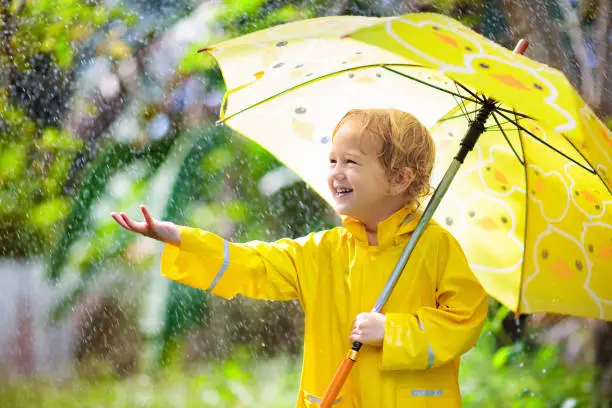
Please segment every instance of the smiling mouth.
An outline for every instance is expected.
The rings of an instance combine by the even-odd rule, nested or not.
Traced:
[[[336,189],[336,197],[341,198],[339,197],[344,197],[352,193],[353,191],[352,189],[346,188],[342,188],[340,189]]]

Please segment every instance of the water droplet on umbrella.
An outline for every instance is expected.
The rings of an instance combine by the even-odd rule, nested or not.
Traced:
[[[307,109],[303,107],[299,107],[295,109],[295,113],[298,114],[302,114],[306,113]]]

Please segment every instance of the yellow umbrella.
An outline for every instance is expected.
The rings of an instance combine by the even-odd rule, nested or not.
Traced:
[[[437,145],[437,160],[433,178],[438,187],[424,211],[423,224],[417,228],[387,286],[373,310],[380,311],[426,222],[433,216],[458,238],[472,267],[488,293],[517,313],[552,312],[612,320],[612,135],[559,71],[507,50],[448,17],[427,13],[387,18],[340,16],[300,21],[263,30],[205,48],[218,61],[227,87],[220,120],[270,151],[333,204],[326,182],[327,160],[331,131],[342,116],[352,108],[396,108],[412,113],[430,128]]]

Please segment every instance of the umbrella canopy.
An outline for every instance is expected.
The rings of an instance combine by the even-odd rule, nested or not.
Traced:
[[[612,320],[612,202],[610,173],[612,169],[612,136],[560,72],[505,49],[448,17],[427,13],[388,18],[341,16],[307,20],[275,27],[205,48],[219,63],[227,87],[220,120],[242,134],[262,145],[333,204],[326,182],[331,131],[347,110],[358,108],[394,108],[410,112],[429,127],[438,148],[433,183],[438,183],[455,155],[466,132],[481,107],[494,100],[495,106],[485,123],[485,131],[455,177],[433,218],[448,228],[462,244],[471,265],[488,293],[518,313],[553,312]]]

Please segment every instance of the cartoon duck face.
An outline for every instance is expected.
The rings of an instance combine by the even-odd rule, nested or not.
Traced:
[[[480,177],[486,189],[491,193],[505,195],[516,189],[524,189],[524,177],[522,171],[520,170],[522,166],[515,155],[510,149],[504,149],[498,148],[492,150],[492,156],[490,160],[484,161],[480,171]]]
[[[482,269],[494,272],[507,272],[520,265],[523,255],[522,237],[524,233],[522,225],[518,225],[517,218],[503,201],[490,197],[483,196],[466,206],[467,211],[462,215],[467,225],[459,237],[466,253],[472,263]]]
[[[612,133],[605,126],[597,117],[591,109],[586,105],[580,111],[583,124],[586,129],[588,134],[593,138],[596,138],[599,143],[595,143],[609,152],[612,148]]]
[[[567,165],[566,172],[572,181],[571,190],[571,200],[578,209],[589,218],[601,216],[605,210],[606,205],[612,205],[612,201],[610,196],[607,192],[605,186],[598,180],[596,176],[576,165]]]
[[[410,21],[401,19],[394,20],[390,29],[396,41],[406,38],[410,43],[405,43],[402,50],[407,57],[413,60],[423,62],[429,65],[463,67],[465,55],[473,54],[479,52],[479,48],[476,42],[457,29],[443,22],[428,20],[426,16],[421,20],[414,18]]]
[[[590,264],[580,244],[562,231],[550,226],[547,231],[543,232],[536,240],[531,256],[527,257],[526,267],[534,271],[526,280],[523,289],[524,300],[531,311],[549,311],[553,310],[597,316],[601,313],[598,303],[586,287]]]
[[[596,294],[600,299],[612,302],[612,224],[597,223],[587,224],[583,236],[583,245],[588,258],[592,265],[591,276],[589,282],[589,286]]]
[[[567,188],[560,174],[554,171],[546,173],[541,169],[534,165],[529,165],[527,169],[527,178],[529,199],[538,204],[541,214],[549,221],[559,221],[565,217],[567,213],[569,204],[569,200]]]

